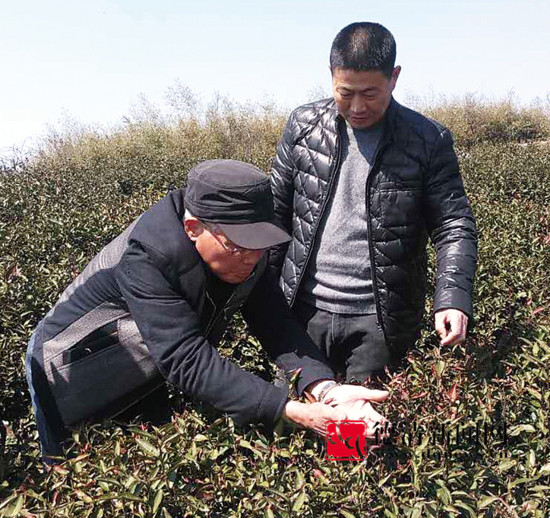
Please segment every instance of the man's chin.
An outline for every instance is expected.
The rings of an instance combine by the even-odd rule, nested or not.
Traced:
[[[225,276],[221,279],[230,284],[240,284],[244,282],[250,275],[250,271],[249,273],[243,274],[233,274],[235,273],[225,275]]]
[[[354,118],[350,118],[349,117],[348,122],[353,129],[361,130],[362,129],[366,129],[375,124],[372,119],[368,118],[359,118],[361,119]]]

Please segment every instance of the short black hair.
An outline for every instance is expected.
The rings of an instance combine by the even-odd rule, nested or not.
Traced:
[[[357,22],[344,27],[337,35],[332,44],[330,55],[330,66],[332,73],[337,68],[348,69],[359,71],[380,71],[389,78],[392,74],[394,68],[396,56],[396,42],[390,31],[380,24],[369,22]]]

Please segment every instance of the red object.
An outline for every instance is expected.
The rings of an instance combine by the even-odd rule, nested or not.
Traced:
[[[338,461],[345,460],[363,460],[367,453],[367,443],[366,439],[367,425],[364,421],[343,420],[341,421],[330,421],[327,423],[326,446],[326,452],[325,459],[330,460]]]

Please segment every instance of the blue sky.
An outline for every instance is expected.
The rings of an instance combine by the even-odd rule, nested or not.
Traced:
[[[390,29],[397,40],[397,63],[403,68],[395,94],[401,102],[415,95],[427,98],[443,94],[449,97],[469,92],[500,98],[512,90],[523,103],[538,97],[545,99],[550,92],[550,30],[550,4],[549,0],[422,1],[292,0],[275,1],[105,0],[23,0],[1,2],[0,60],[3,74],[0,89],[0,152],[15,146],[31,145],[35,138],[67,116],[87,124],[111,125],[120,121],[142,94],[161,105],[168,87],[178,81],[207,101],[217,92],[241,102],[271,99],[288,108],[307,101],[314,90],[330,90],[328,56],[332,40],[339,29],[354,21],[378,21]]]

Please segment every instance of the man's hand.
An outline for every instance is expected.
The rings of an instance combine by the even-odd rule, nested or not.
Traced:
[[[322,402],[317,402],[306,405],[307,409],[295,405],[304,405],[293,401],[288,402],[283,416],[288,420],[314,430],[321,435],[326,435],[326,425],[327,421],[350,420],[364,420],[367,425],[367,439],[376,439],[376,430],[381,437],[391,428],[391,423],[374,409],[369,401],[382,402],[388,399],[389,391],[370,389],[360,385],[349,385],[337,385],[327,390],[326,394],[322,398]],[[315,394],[320,381],[307,387],[309,392]],[[330,410],[338,412],[333,415]]]
[[[350,402],[339,405],[337,408],[344,410],[347,415],[349,420],[360,421],[358,420],[365,421],[367,428],[366,437],[371,440],[384,438],[391,430],[392,425],[387,419],[376,411],[372,406],[369,401],[361,400],[357,400],[354,402]]]
[[[389,391],[372,389],[359,385],[336,385],[328,391],[322,401],[323,403],[345,411],[349,420],[362,420],[366,422],[367,426],[367,438],[370,439],[380,438],[391,429],[391,424],[386,418],[376,411],[370,403],[370,401],[381,403],[389,398]],[[379,437],[375,437],[378,429]]]
[[[327,423],[330,421],[339,421],[349,419],[346,410],[342,408],[336,408],[320,403],[314,403],[308,404],[295,401],[288,401],[283,412],[283,418],[300,426],[310,429],[323,436],[327,435]]]
[[[440,337],[442,346],[459,344],[465,341],[467,331],[468,317],[462,311],[455,309],[447,309],[445,310],[441,310],[435,313],[435,327],[436,331]]]
[[[337,406],[342,404],[353,403],[357,401],[367,401],[382,402],[388,399],[389,395],[389,391],[370,389],[361,385],[356,385],[346,384],[344,385],[339,385],[329,389],[322,400],[323,403],[333,406]]]

